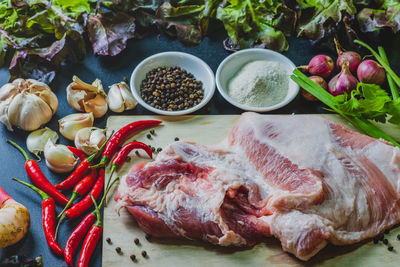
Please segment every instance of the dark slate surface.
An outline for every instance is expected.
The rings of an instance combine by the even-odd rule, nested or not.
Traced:
[[[134,68],[140,61],[153,54],[165,51],[183,51],[198,56],[209,64],[211,68],[215,72],[219,64],[229,53],[222,48],[222,40],[226,34],[211,39],[206,38],[200,45],[192,47],[185,47],[175,40],[171,40],[164,36],[155,35],[141,40],[131,40],[123,53],[115,57],[97,57],[92,55],[90,51],[84,61],[76,64],[67,63],[58,74],[51,86],[59,98],[59,109],[47,127],[58,130],[58,119],[75,112],[67,103],[65,88],[70,82],[73,75],[78,75],[82,80],[90,82],[97,78],[101,79],[107,92],[109,85],[122,80],[124,76],[129,77]],[[24,161],[22,156],[10,146],[6,144],[6,139],[12,139],[25,148],[25,140],[27,133],[17,130],[10,132],[2,125],[0,125],[0,154],[1,158],[0,177],[0,185],[16,200],[26,205],[31,215],[31,224],[29,233],[22,241],[13,246],[0,251],[2,257],[17,254],[22,254],[30,256],[44,255],[44,266],[66,266],[64,259],[55,257],[47,246],[42,229],[40,197],[26,188],[12,181],[10,177],[16,177],[26,181],[29,181],[24,169]],[[285,54],[297,65],[306,64],[313,56],[321,51],[311,48],[307,40],[291,38],[290,43],[290,48]],[[287,106],[271,113],[289,114],[294,113],[318,113],[325,112],[320,104],[307,102],[299,96]],[[196,114],[241,114],[241,110],[234,107],[225,101],[217,91],[209,104]],[[67,222],[62,225],[59,236],[59,242],[63,247],[69,234],[81,220],[77,219],[72,222]],[[50,172],[46,167],[44,162],[40,162],[43,171],[52,183],[57,183],[65,177]],[[101,254],[102,246],[98,244],[91,262],[91,266],[101,266]],[[124,113],[126,115],[152,114],[138,105],[135,109]],[[7,69],[1,68],[0,73],[0,86],[9,80]],[[111,115],[110,111],[105,117],[95,120],[95,126],[101,127],[105,126],[107,116]],[[60,135],[60,143],[67,144],[71,143]],[[399,57],[391,57],[391,62],[399,62]],[[56,211],[62,211],[59,206]],[[392,42],[391,47],[397,46]]]

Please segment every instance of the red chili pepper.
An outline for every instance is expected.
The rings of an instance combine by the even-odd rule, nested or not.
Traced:
[[[110,178],[108,181],[106,188],[108,188],[109,182],[110,182],[114,172],[123,165],[124,162],[129,153],[134,149],[142,149],[147,153],[150,158],[152,158],[152,151],[150,147],[142,142],[135,141],[127,144],[122,147],[114,158],[111,163],[111,169]]]
[[[91,227],[83,242],[82,248],[78,262],[78,267],[85,267],[89,266],[90,259],[101,237],[103,230],[101,219],[100,211],[98,205],[97,207],[96,201],[92,195],[90,195],[92,201],[95,206],[95,211],[97,220],[96,221]]]
[[[26,160],[25,165],[25,169],[28,175],[32,181],[34,185],[38,187],[52,197],[57,203],[65,205],[69,202],[68,198],[58,191],[56,189],[48,180],[42,172],[37,162],[29,158],[28,154],[17,144],[10,140],[6,141],[20,151]]]
[[[64,213],[77,198],[82,196],[88,192],[92,187],[96,180],[97,176],[97,171],[96,169],[92,169],[89,174],[76,184],[72,192],[72,194],[69,201],[62,211],[56,218],[60,218]]]
[[[57,237],[58,229],[61,224],[66,218],[71,219],[78,217],[91,207],[93,203],[92,203],[90,195],[86,195],[81,201],[73,205],[72,207],[65,211],[65,212],[61,217],[57,225],[56,230],[56,235]],[[100,169],[99,176],[99,177],[91,190],[89,194],[93,195],[96,199],[99,197],[104,186],[105,174],[105,173],[104,169]]]
[[[73,266],[73,257],[79,244],[94,222],[95,222],[96,218],[96,213],[97,212],[93,211],[86,216],[74,230],[67,241],[64,252],[64,257],[66,262],[69,266]],[[100,210],[102,206],[109,191],[114,184],[119,178],[116,178],[111,184],[110,186],[106,188],[106,192],[103,196],[99,205]]]
[[[81,150],[75,147],[69,146],[66,147],[76,156],[82,161],[86,159],[87,157],[87,155]]]
[[[61,190],[66,190],[71,188],[79,182],[86,173],[90,170],[90,166],[92,166],[92,163],[97,156],[100,155],[108,142],[109,141],[105,141],[102,145],[100,149],[94,154],[83,160],[73,172],[63,181],[55,186],[56,189]]]
[[[91,168],[103,167],[106,165],[115,153],[119,146],[135,133],[146,128],[158,126],[163,121],[155,120],[140,120],[142,121],[137,121],[129,124],[125,126],[119,130],[115,133],[107,144],[102,156],[100,163]]]
[[[66,262],[69,266],[73,266],[73,257],[80,242],[88,231],[93,223],[94,223],[96,219],[96,215],[92,212],[87,215],[74,230],[71,234],[65,246],[64,253],[64,258]]]
[[[14,178],[12,179],[30,188],[39,194],[43,198],[42,205],[42,220],[43,228],[46,240],[51,250],[58,255],[63,255],[63,250],[57,242],[55,236],[55,214],[56,208],[54,199],[44,192],[38,188],[32,185]]]

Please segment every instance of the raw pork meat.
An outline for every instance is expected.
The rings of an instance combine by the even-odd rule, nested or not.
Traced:
[[[400,221],[400,172],[399,149],[385,142],[354,132],[343,126],[318,116],[300,115],[293,116],[263,115],[252,113],[244,113],[223,143],[216,146],[209,147],[187,142],[174,142],[161,152],[153,163],[135,165],[121,183],[116,197],[118,208],[125,207],[134,216],[144,231],[157,237],[184,237],[189,239],[204,240],[223,246],[249,246],[261,241],[263,237],[274,236],[280,240],[284,250],[303,260],[308,260],[330,242],[336,245],[352,244],[377,235]]]

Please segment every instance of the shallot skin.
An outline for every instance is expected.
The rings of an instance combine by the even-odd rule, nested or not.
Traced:
[[[328,85],[329,89],[329,92],[334,96],[340,95],[346,92],[349,93],[349,92],[357,87],[358,80],[352,75],[349,69],[349,65],[348,61],[345,61],[345,63],[342,68],[341,72],[335,76],[330,80]]]
[[[338,68],[341,69],[342,67],[342,66],[346,60],[349,62],[349,70],[353,73],[356,71],[362,59],[360,55],[357,53],[353,51],[345,51],[347,52],[343,52],[340,54],[339,55],[336,63]]]
[[[321,76],[321,77],[325,78],[329,77],[332,73],[334,69],[334,62],[332,58],[326,55],[317,55],[312,58],[309,63],[307,68],[309,73],[315,75]]]
[[[310,76],[309,79],[311,80],[322,87],[323,89],[328,90],[328,86],[326,82],[322,77],[318,76]],[[308,92],[302,88],[301,89],[301,94],[306,100],[311,101],[318,101],[318,99]]]
[[[381,85],[385,82],[386,76],[385,72],[382,66],[377,62],[373,60],[366,60],[362,62],[361,62],[357,70],[357,76],[360,81],[360,82],[374,84]]]

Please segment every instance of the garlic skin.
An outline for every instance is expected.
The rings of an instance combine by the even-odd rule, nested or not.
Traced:
[[[93,126],[94,118],[93,113],[74,113],[76,114],[71,114],[59,120],[59,130],[62,135],[66,138],[70,140],[74,140],[76,135],[79,130],[87,127],[91,127]]]
[[[67,92],[67,101],[75,110],[80,111],[84,111],[88,113],[92,112],[95,118],[99,118],[103,116],[107,112],[108,108],[106,100],[107,96],[103,88],[101,80],[97,79],[91,84],[86,83],[81,80],[76,76],[73,76],[73,82],[67,86],[66,90]]]
[[[44,124],[50,121],[52,117],[58,108],[58,99],[47,84],[31,79],[27,79],[25,80],[20,78],[4,85],[0,89],[0,121],[7,126],[8,130],[12,131],[12,125],[26,131],[32,131],[37,129]]]
[[[81,150],[87,155],[91,155],[95,153],[99,150],[101,146],[106,140],[106,129],[101,129],[94,127],[89,127],[79,130],[75,136],[75,138],[74,142],[76,147]]]
[[[121,83],[114,84],[109,87],[109,90],[107,98],[107,102],[110,109],[114,112],[118,113],[122,112],[126,110],[130,110],[136,107],[137,103],[130,90],[128,86],[125,82],[119,82]]]
[[[77,163],[78,159],[74,157],[73,153],[64,145],[58,144],[54,144],[52,140],[49,139],[45,146],[44,150],[44,154],[46,159],[46,164],[48,168],[55,172],[60,173],[66,173],[72,171]]]
[[[49,140],[50,140],[54,143],[56,143],[59,137],[57,133],[46,126],[45,128],[39,129],[30,133],[28,136],[26,140],[26,144],[29,151],[35,155],[40,159],[39,153],[43,151],[45,146],[48,141]]]

